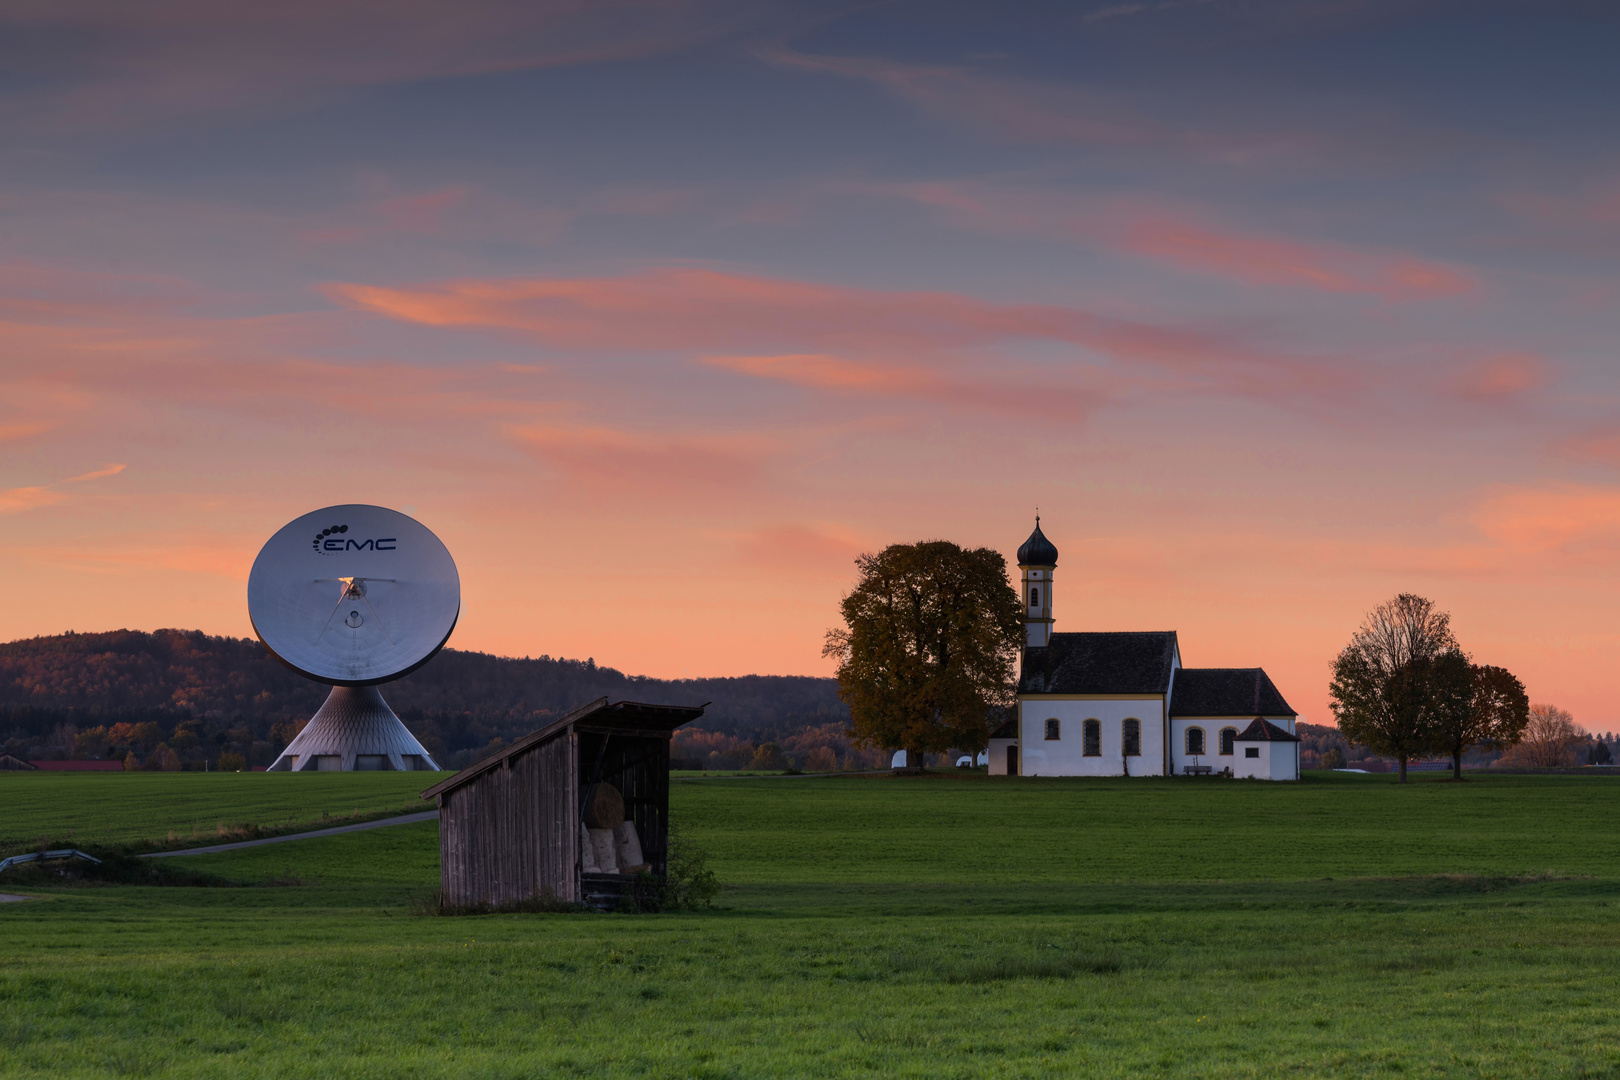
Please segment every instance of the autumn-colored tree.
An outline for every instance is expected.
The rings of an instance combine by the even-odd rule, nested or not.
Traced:
[[[1433,748],[1445,751],[1452,757],[1454,780],[1462,780],[1461,757],[1474,746],[1505,749],[1517,743],[1527,723],[1529,710],[1528,698],[1521,682],[1504,668],[1486,665],[1471,665],[1460,652],[1445,653],[1434,663],[1436,691],[1446,699],[1436,716]]]
[[[1430,600],[1411,594],[1401,594],[1371,611],[1334,663],[1330,705],[1343,735],[1354,742],[1397,759],[1400,783],[1406,782],[1408,760],[1437,743],[1441,715],[1459,707],[1466,690],[1467,661],[1450,631],[1448,614],[1438,611]]]
[[[801,766],[804,772],[819,773],[836,771],[838,767],[837,756],[830,746],[823,745],[815,747],[805,755]]]
[[[1498,762],[1503,765],[1546,768],[1573,766],[1576,762],[1575,748],[1584,734],[1569,712],[1549,704],[1537,704],[1529,707],[1527,719],[1520,742]]]
[[[824,655],[837,659],[840,698],[851,708],[851,737],[865,746],[905,750],[911,767],[920,767],[924,753],[960,748],[974,753],[988,744],[990,708],[1014,701],[1016,664],[1024,637],[1020,597],[1008,581],[1005,559],[989,548],[966,550],[946,540],[894,545],[856,560],[861,579],[841,603],[845,626],[827,631]]]
[[[751,761],[747,767],[753,770],[770,772],[783,771],[789,768],[790,764],[780,745],[774,742],[767,742],[756,748]]]

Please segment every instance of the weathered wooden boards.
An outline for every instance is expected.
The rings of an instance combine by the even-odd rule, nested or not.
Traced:
[[[442,893],[445,904],[461,907],[512,904],[547,895],[563,900],[594,902],[592,896],[614,892],[613,883],[645,874],[662,877],[667,867],[669,737],[672,730],[701,716],[704,708],[647,705],[599,699],[426,790],[422,796],[437,799],[440,811]]]

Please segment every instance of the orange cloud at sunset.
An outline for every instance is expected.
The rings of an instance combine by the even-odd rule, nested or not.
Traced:
[[[442,328],[473,328],[521,334],[551,346],[569,349],[683,351],[784,348],[791,360],[738,362],[735,368],[814,385],[852,387],[864,379],[868,388],[935,385],[930,375],[852,367],[848,357],[942,356],[1043,341],[1075,346],[1070,371],[1084,372],[1093,356],[1144,368],[1137,377],[1205,380],[1226,391],[1272,398],[1344,392],[1358,377],[1347,366],[1264,347],[1225,330],[1165,325],[1108,317],[1074,308],[990,303],[959,295],[868,290],[697,269],[655,269],[613,278],[463,280],[406,288],[337,283],[326,288],[332,297],[353,307],[406,322]]]
[[[1528,555],[1554,552],[1580,560],[1611,561],[1620,550],[1620,489],[1569,486],[1550,490],[1509,491],[1493,496],[1480,507],[1476,519],[1482,532],[1519,553]]]
[[[64,501],[67,496],[48,487],[35,486],[0,490],[0,514],[11,514],[53,505]]]

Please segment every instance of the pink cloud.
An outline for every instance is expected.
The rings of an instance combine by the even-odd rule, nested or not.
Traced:
[[[1171,378],[1269,398],[1342,392],[1358,375],[1330,362],[1272,351],[1226,330],[1153,324],[1114,318],[1068,307],[992,303],[950,293],[880,291],[695,269],[658,269],[611,278],[468,279],[404,288],[334,283],[326,291],[341,304],[421,325],[506,331],[564,349],[714,354],[798,358],[737,362],[733,369],[815,385],[849,385],[858,378],[891,390],[930,385],[917,369],[924,358],[931,371],[971,361],[979,351],[1032,342],[1054,342],[1074,347],[1073,370],[1086,371],[1105,358],[1144,377]],[[896,355],[917,357],[919,362],[879,373],[856,367]]]
[[[777,450],[769,441],[757,436],[650,434],[600,426],[539,424],[508,427],[507,438],[547,463],[577,485],[588,488],[601,486],[616,492],[631,488],[646,495],[677,495],[701,489],[719,493],[756,487],[762,478],[764,462]]]
[[[1483,533],[1515,552],[1523,554],[1554,552],[1610,558],[1620,549],[1620,489],[1571,485],[1563,487],[1510,489],[1489,497],[1477,509],[1474,520]]]
[[[118,475],[126,469],[126,465],[120,463],[111,465],[67,479],[64,483],[76,483],[102,479]]]
[[[1545,358],[1528,353],[1501,353],[1466,364],[1451,380],[1451,388],[1459,396],[1467,400],[1483,403],[1494,403],[1515,400],[1547,384],[1550,380],[1549,365]]]
[[[1253,284],[1303,287],[1325,292],[1379,295],[1390,301],[1426,300],[1472,293],[1478,284],[1471,276],[1450,267],[1407,255],[1383,255],[1327,244],[1305,244],[1269,236],[1220,231],[1173,219],[1148,219],[1135,222],[1124,231],[1123,249],[1187,269],[1235,278]]]
[[[1082,419],[1103,403],[1108,394],[1100,385],[1090,388],[1065,385],[1049,372],[1045,384],[1035,382],[1033,372],[1004,373],[999,381],[948,378],[921,367],[852,360],[823,353],[761,356],[702,356],[699,362],[712,367],[848,396],[921,400],[971,409],[987,409],[1025,416],[1037,415],[1059,419]]]
[[[0,442],[17,441],[24,440],[51,430],[56,426],[55,422],[39,420],[0,422]]]
[[[46,486],[31,486],[0,490],[0,514],[13,514],[58,504],[65,501],[69,497]]]
[[[1609,427],[1564,440],[1557,445],[1558,452],[1572,459],[1620,466],[1620,428]]]
[[[739,557],[748,565],[777,568],[803,574],[849,576],[855,557],[873,545],[861,541],[852,530],[839,525],[794,523],[764,528],[743,537],[738,542]]]
[[[81,483],[114,476],[124,471],[124,464],[116,464],[66,479],[53,484],[21,487],[0,490],[0,515],[13,514],[55,505],[68,501],[70,495],[59,490],[60,485]]]
[[[873,190],[929,206],[962,226],[995,235],[1058,238],[1158,261],[1185,270],[1238,280],[1248,284],[1302,288],[1331,293],[1380,296],[1389,301],[1432,300],[1475,292],[1479,283],[1467,271],[1406,252],[1314,241],[1306,242],[1261,231],[1211,225],[1201,220],[1208,212],[1192,207],[1168,207],[1136,199],[1077,197],[1064,191],[970,182],[931,182],[877,186]]]

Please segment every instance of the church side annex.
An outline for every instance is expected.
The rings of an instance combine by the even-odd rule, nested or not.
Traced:
[[[992,775],[1063,776],[1148,776],[1218,774],[1266,780],[1298,780],[1300,739],[1294,732],[1297,716],[1262,668],[1184,668],[1175,631],[1054,633],[1053,581],[1059,552],[1041,531],[1037,516],[1035,530],[1017,552],[1022,581],[1026,632],[1015,711],[990,739],[989,770]]]

